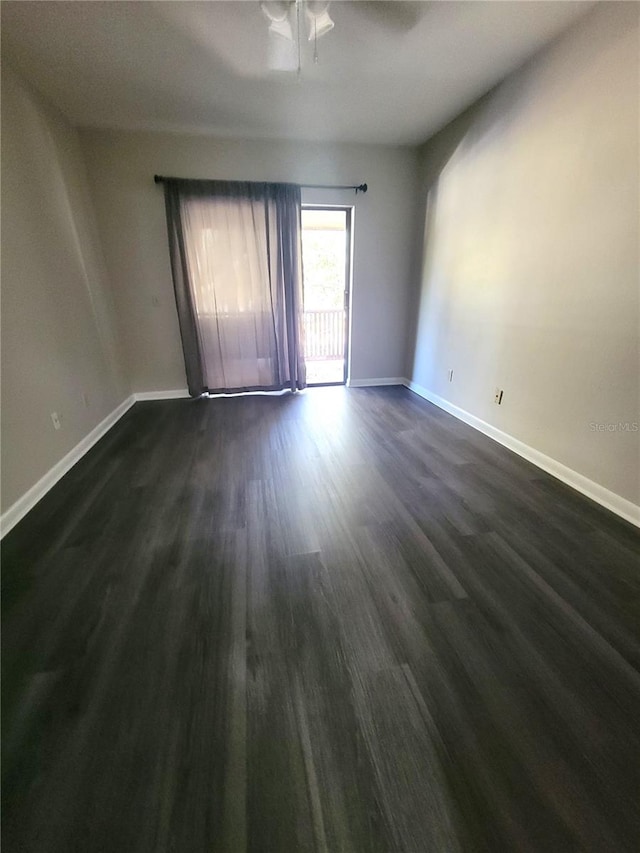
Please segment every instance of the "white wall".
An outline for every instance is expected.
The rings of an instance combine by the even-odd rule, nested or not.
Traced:
[[[423,147],[423,180],[429,199],[415,349],[411,354],[410,377],[421,386],[636,504],[640,503],[639,432],[594,431],[591,425],[639,422],[639,284],[638,5],[606,3],[601,5],[533,62]],[[501,407],[493,403],[494,388],[505,389]],[[454,368],[454,383],[447,382],[448,368]]]
[[[409,263],[417,152],[412,148],[215,139],[207,137],[151,133],[83,130],[81,136],[118,313],[128,369],[135,392],[186,388],[183,360],[169,266],[162,186],[153,184],[153,173],[185,177],[330,184],[370,183],[369,193],[355,197],[353,192],[305,191],[305,202],[355,204],[355,243],[352,332],[352,378],[402,377],[405,359],[407,314],[410,286]]]
[[[114,317],[95,226],[77,134],[57,112],[42,103],[3,62],[2,87],[2,512],[9,508],[128,395],[120,369]],[[51,411],[59,413],[63,427],[55,432],[50,416]]]

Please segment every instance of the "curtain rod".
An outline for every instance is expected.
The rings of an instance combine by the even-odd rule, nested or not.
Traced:
[[[356,195],[359,192],[366,193],[368,189],[367,183],[363,183],[359,185],[316,185],[302,184],[301,187],[307,189],[322,189],[345,190],[355,190]],[[161,183],[167,180],[177,180],[177,179],[155,174],[154,177],[154,183]]]
[[[299,185],[303,188],[310,189],[323,189],[346,190],[355,190],[356,194],[359,192],[366,193],[368,189],[367,182],[359,185],[313,185],[305,184]]]

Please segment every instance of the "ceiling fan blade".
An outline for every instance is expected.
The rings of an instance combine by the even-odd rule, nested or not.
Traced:
[[[279,72],[293,72],[297,70],[298,63],[296,41],[294,37],[294,27],[292,23],[292,16],[295,12],[295,3],[282,0],[262,0],[260,6],[264,15],[269,22],[267,37],[267,63],[269,70]]]
[[[383,28],[397,32],[407,32],[415,27],[424,15],[431,4],[430,2],[404,2],[404,0],[359,0],[350,4],[350,8],[356,13],[366,17],[373,23]]]
[[[297,71],[298,65],[298,60],[297,47],[295,41],[282,36],[270,29],[268,34],[267,57],[268,68],[272,71],[283,72],[293,72]]]

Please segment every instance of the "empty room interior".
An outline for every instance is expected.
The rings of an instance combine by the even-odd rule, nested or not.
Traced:
[[[386,852],[636,853],[640,848],[640,63],[640,5],[635,2],[412,2],[297,0],[290,2],[119,2],[2,0],[1,256],[2,844],[7,853]]]

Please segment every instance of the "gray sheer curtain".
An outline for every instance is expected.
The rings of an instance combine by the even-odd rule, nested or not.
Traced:
[[[189,391],[192,396],[213,392],[295,389],[305,388],[306,381],[302,345],[301,195],[299,185],[165,179],[165,200],[171,264]]]

